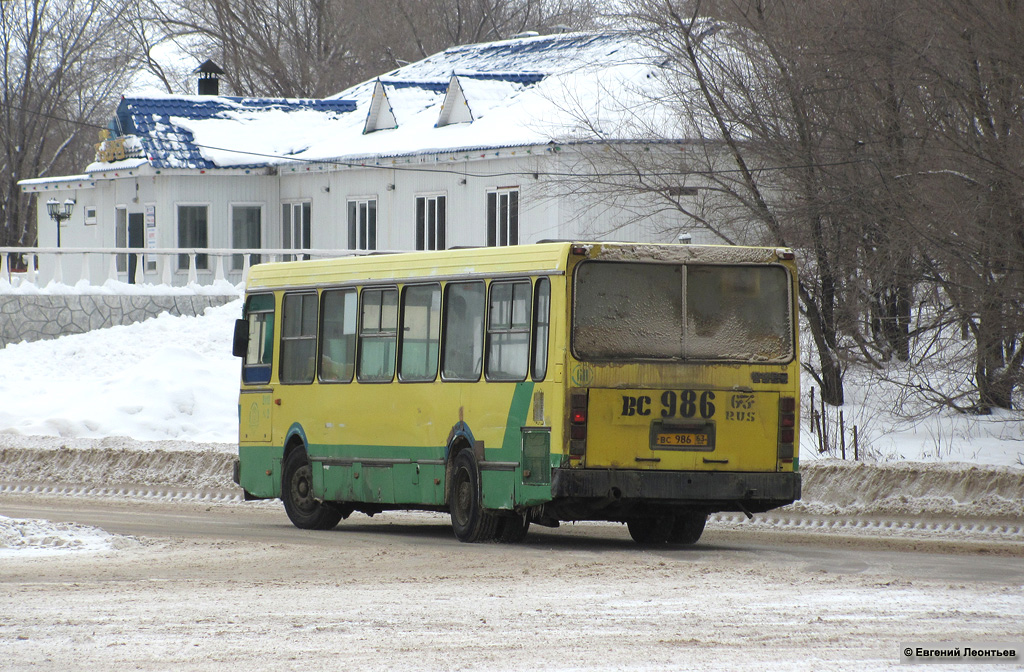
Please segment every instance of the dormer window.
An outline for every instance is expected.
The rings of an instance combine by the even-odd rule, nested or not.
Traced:
[[[375,84],[366,121],[364,126],[363,135],[376,131],[397,128],[398,124],[383,84],[379,79]]]

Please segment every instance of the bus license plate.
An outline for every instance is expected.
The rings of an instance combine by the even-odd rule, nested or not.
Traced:
[[[705,433],[660,433],[655,435],[655,446],[662,447],[707,447],[709,444],[709,436]]]

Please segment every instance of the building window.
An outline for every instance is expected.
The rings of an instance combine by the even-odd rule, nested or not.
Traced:
[[[431,197],[417,197],[416,202],[416,250],[446,250],[446,196],[433,196]]]
[[[237,249],[261,249],[261,238],[262,206],[250,206],[232,205],[232,248]],[[238,254],[232,256],[232,270],[241,270],[244,266],[244,255]],[[260,255],[250,254],[249,264],[254,265],[260,263]]]
[[[490,288],[490,299],[487,335],[487,364],[486,375],[489,380],[521,381],[526,378],[529,366],[531,295],[531,286],[529,281],[517,281],[513,282],[492,282]]]
[[[487,193],[487,246],[519,245],[519,188],[500,188]]]
[[[179,205],[177,211],[178,247],[204,249],[208,247],[208,205]],[[204,270],[208,269],[208,256],[204,254],[196,254],[196,270]],[[189,254],[179,254],[178,265],[179,270],[187,270],[189,266]]]
[[[287,249],[309,249],[311,245],[311,201],[295,203],[286,203],[282,205],[282,248]],[[295,257],[286,254],[285,261],[292,261]],[[308,255],[299,255],[308,260]]]
[[[281,363],[279,375],[281,383],[311,383],[314,376],[317,339],[318,306],[316,293],[286,294],[283,299],[282,310]]]
[[[348,248],[354,250],[377,250],[377,199],[348,200]]]

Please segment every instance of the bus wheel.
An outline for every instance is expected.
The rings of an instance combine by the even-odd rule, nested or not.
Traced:
[[[704,530],[706,523],[708,517],[706,513],[698,512],[687,512],[689,513],[677,514],[667,541],[676,544],[694,544],[699,540]]]
[[[466,449],[459,452],[454,458],[452,482],[449,498],[449,505],[453,530],[459,541],[470,543],[490,540],[494,539],[498,522],[496,516],[483,508],[479,473],[475,457],[471,450]]]
[[[519,514],[515,514],[510,516],[503,516],[498,520],[496,537],[498,542],[505,543],[519,543],[524,540],[528,532],[530,525],[530,521],[527,516]]]
[[[639,544],[648,545],[664,544],[668,539],[672,531],[673,521],[673,516],[649,516],[645,517],[638,517],[627,520],[627,528],[633,540]]]
[[[284,460],[282,482],[282,500],[287,514],[292,523],[300,529],[325,530],[334,528],[341,520],[343,513],[340,509],[320,501],[313,496],[312,487],[312,470],[305,450],[301,447],[292,450]]]

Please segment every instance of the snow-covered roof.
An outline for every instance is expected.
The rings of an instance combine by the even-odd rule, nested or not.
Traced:
[[[413,154],[454,152],[607,139],[644,139],[672,136],[673,119],[653,104],[660,82],[658,58],[627,32],[600,32],[551,35],[455,47],[357,85],[326,99],[264,99],[197,96],[126,96],[117,111],[115,134],[139,136],[142,146],[138,154],[158,168],[234,168],[307,161],[362,161]],[[110,164],[93,163],[88,171],[99,170]]]

